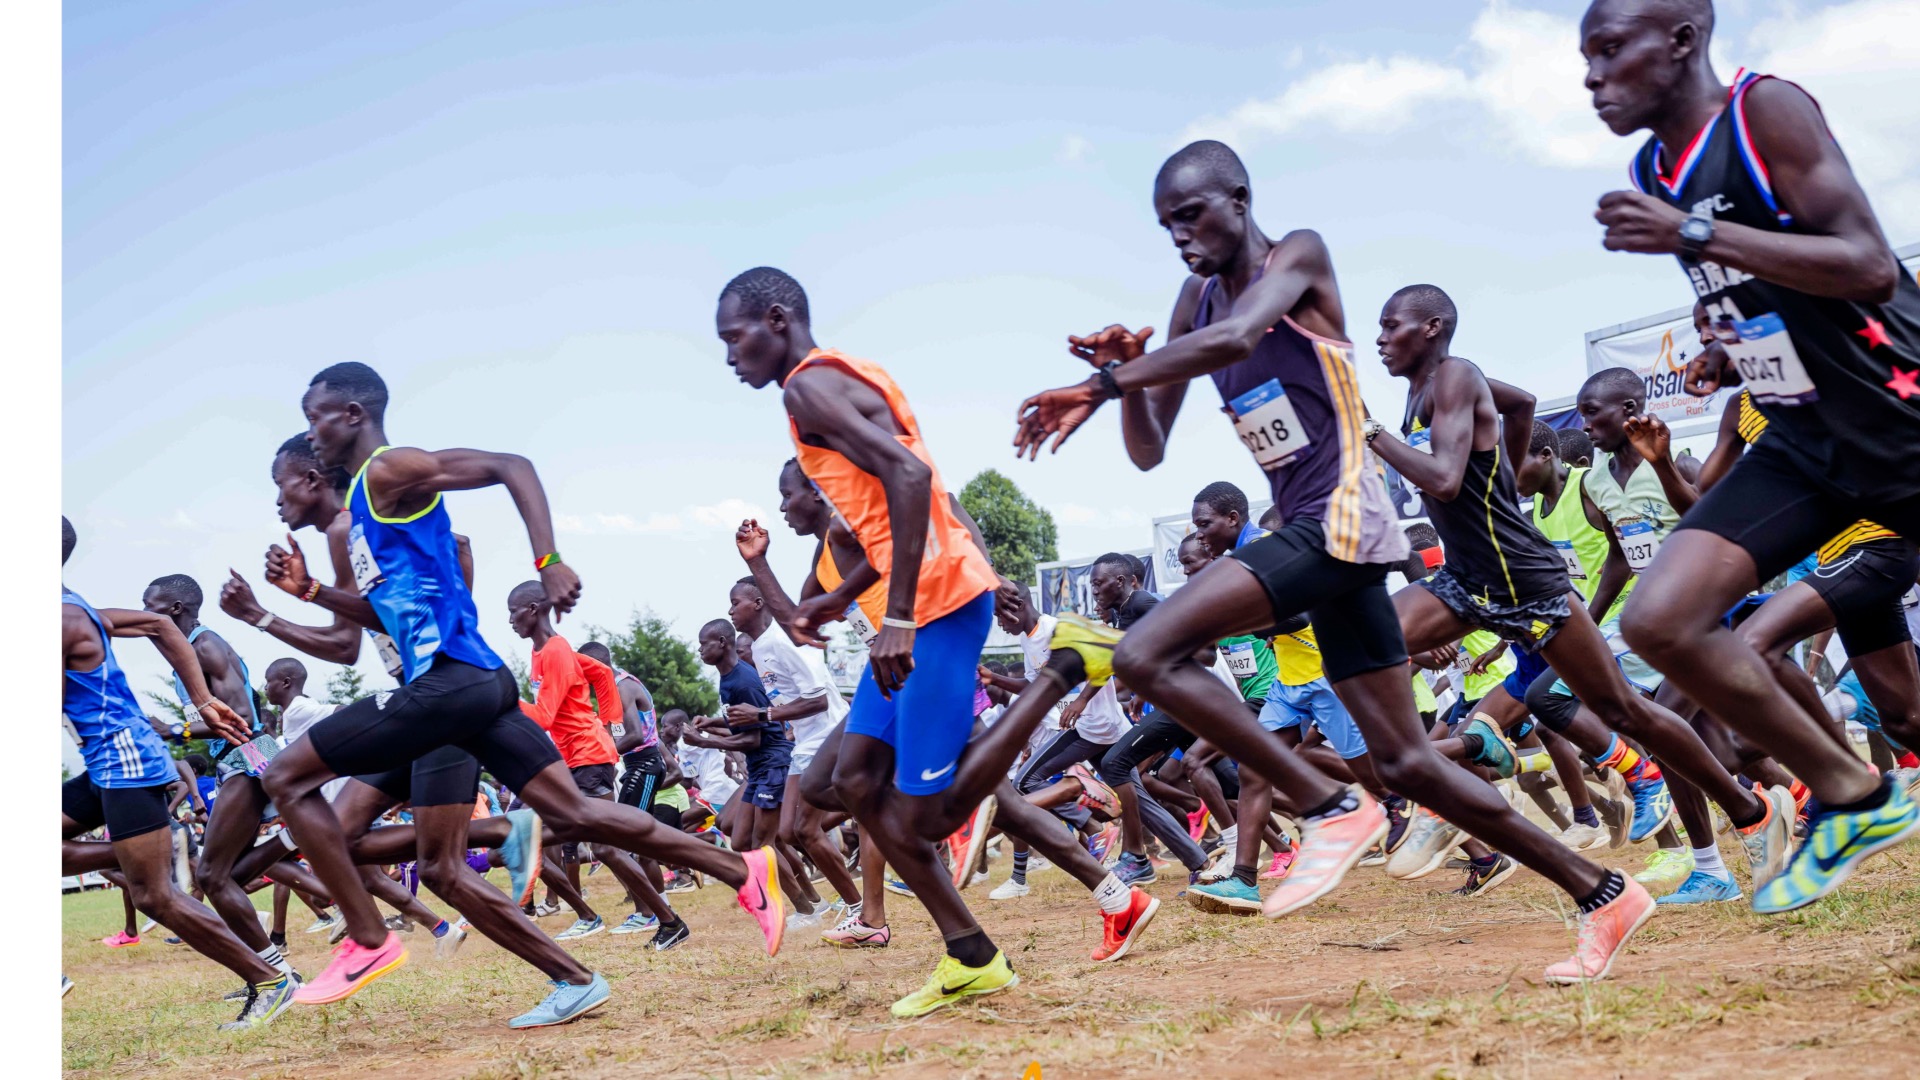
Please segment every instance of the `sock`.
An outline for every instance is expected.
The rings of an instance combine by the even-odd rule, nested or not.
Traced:
[[[1484,750],[1484,738],[1477,734],[1467,734],[1460,737],[1467,761],[1477,761],[1481,756]]]
[[[1469,860],[1472,865],[1479,868],[1484,869],[1490,868],[1496,864],[1498,860],[1498,854],[1490,854],[1485,857],[1474,857]]]
[[[1731,880],[1731,875],[1722,861],[1717,845],[1710,844],[1704,848],[1691,848],[1695,871],[1710,875],[1721,880]]]
[[[1573,807],[1573,818],[1577,824],[1594,827],[1600,827],[1600,818],[1591,804],[1584,806]]]
[[[269,936],[270,944],[275,947],[284,950],[286,946],[286,938],[284,933],[270,932]]]
[[[1841,804],[1821,805],[1820,810],[1825,813],[1857,813],[1877,808],[1887,801],[1891,792],[1891,783],[1890,778],[1883,776],[1878,779],[1873,791],[1867,797],[1854,802]]]
[[[1220,846],[1232,849],[1237,843],[1238,832],[1236,823],[1220,831],[1219,840]]]
[[[1014,851],[1011,880],[1017,884],[1025,886],[1029,856],[1029,852],[1024,850]]]
[[[1116,874],[1110,872],[1092,891],[1094,899],[1104,914],[1118,914],[1126,911],[1131,901],[1131,888],[1120,882]]]
[[[1610,734],[1610,742],[1606,753],[1598,762],[1602,767],[1615,769],[1628,782],[1636,782],[1661,779],[1662,775],[1656,764],[1642,756],[1616,734]]]
[[[1516,774],[1535,773],[1543,773],[1551,771],[1554,767],[1551,755],[1542,748],[1532,750],[1519,750],[1516,759]]]
[[[1342,789],[1337,797],[1308,811],[1305,816],[1307,820],[1317,820],[1357,810],[1360,802],[1350,790]]]
[[[1729,820],[1736,830],[1749,830],[1765,822],[1772,811],[1772,802],[1763,795],[1759,798],[1760,810],[1757,815],[1750,815],[1736,816],[1729,813]]]
[[[258,950],[257,954],[264,962],[278,970],[283,974],[290,972],[291,967],[278,947],[270,943],[266,949]]]
[[[1578,899],[1578,908],[1584,914],[1590,914],[1621,896],[1625,886],[1625,878],[1617,871],[1609,871],[1600,887],[1587,897]]]
[[[998,951],[984,932],[976,925],[946,938],[947,954],[965,966],[972,968],[983,967],[990,963]]]
[[[1233,867],[1233,877],[1247,886],[1257,888],[1257,867],[1253,865],[1237,864]]]
[[[432,928],[432,935],[437,938],[443,937],[450,931],[451,927],[450,923],[446,919],[441,919],[437,925]]]

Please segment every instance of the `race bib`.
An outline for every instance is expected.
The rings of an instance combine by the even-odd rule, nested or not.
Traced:
[[[1653,562],[1661,542],[1651,523],[1636,517],[1623,518],[1617,526],[1620,542],[1630,569],[1637,575]]]
[[[403,670],[403,661],[396,644],[390,636],[384,633],[369,630],[368,634],[374,645],[380,662],[388,673],[397,679],[401,677]]]
[[[1246,679],[1254,677],[1258,672],[1257,658],[1253,644],[1249,641],[1230,645],[1227,650],[1227,665],[1230,673],[1237,679]]]
[[[363,525],[354,524],[350,533],[349,548],[350,563],[357,589],[364,595],[382,580],[383,575],[366,540]]]
[[[1431,444],[1431,432],[1429,428],[1422,427],[1409,432],[1406,441],[1410,448],[1431,455],[1433,452]]]
[[[878,631],[861,607],[857,603],[848,606],[845,613],[846,620],[863,644],[871,645],[878,636]]]
[[[1228,408],[1236,433],[1261,468],[1267,470],[1277,469],[1311,444],[1285,391],[1277,379],[1272,379],[1230,401]]]
[[[1578,553],[1570,540],[1551,540],[1552,544],[1562,559],[1567,573],[1570,578],[1577,581],[1587,579],[1587,574]]]
[[[1801,405],[1818,400],[1819,395],[1778,315],[1768,312],[1752,319],[1732,321],[1739,340],[1724,343],[1724,347],[1740,372],[1743,382],[1758,402],[1782,405]]]
[[[611,723],[609,727],[610,734],[615,738],[625,737],[626,729],[624,723]]]

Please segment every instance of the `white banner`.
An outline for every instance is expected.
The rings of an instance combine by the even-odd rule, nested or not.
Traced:
[[[1155,518],[1153,522],[1153,555],[1159,587],[1155,591],[1164,597],[1186,583],[1187,577],[1179,565],[1178,548],[1182,539],[1193,530],[1189,513]],[[1272,505],[1270,499],[1251,503],[1250,509],[1251,519],[1257,522]]]
[[[1626,367],[1641,377],[1647,388],[1646,411],[1673,426],[1685,420],[1718,415],[1731,392],[1727,390],[1706,399],[1689,395],[1684,389],[1684,375],[1688,362],[1702,351],[1688,312],[1646,327],[1587,342],[1587,367],[1589,375],[1608,368]]]

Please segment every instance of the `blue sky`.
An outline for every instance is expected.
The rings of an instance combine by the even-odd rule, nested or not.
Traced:
[[[722,612],[726,585],[742,571],[728,537],[742,515],[773,516],[775,476],[790,450],[777,397],[732,381],[712,332],[713,297],[731,273],[764,262],[788,268],[809,288],[820,340],[887,364],[909,392],[949,483],[998,467],[1057,513],[1066,554],[1147,545],[1149,518],[1182,509],[1200,485],[1225,477],[1257,490],[1259,476],[1199,393],[1162,469],[1141,475],[1120,456],[1115,418],[1100,416],[1055,459],[1015,464],[1008,443],[1021,397],[1084,376],[1062,338],[1115,321],[1163,326],[1183,272],[1148,205],[1151,176],[1166,154],[1197,134],[1229,137],[1253,173],[1256,218],[1269,233],[1317,227],[1333,249],[1352,334],[1369,343],[1380,302],[1398,285],[1430,280],[1452,291],[1464,314],[1455,350],[1545,398],[1570,392],[1583,374],[1581,333],[1685,301],[1671,264],[1601,251],[1590,211],[1599,194],[1620,186],[1636,140],[1612,140],[1586,110],[1571,3],[1394,3],[843,5],[832,9],[559,3],[69,5],[64,26],[63,507],[83,536],[65,579],[100,605],[133,605],[152,577],[186,571],[213,592],[230,565],[258,582],[262,550],[279,536],[267,471],[273,446],[303,428],[296,401],[313,371],[342,359],[372,363],[391,383],[390,435],[404,443],[520,451],[539,466],[560,524],[559,548],[586,581],[578,623],[616,624],[648,605],[688,631]],[[1725,78],[1742,62],[1796,78],[1821,98],[1897,245],[1920,237],[1920,153],[1910,144],[1920,92],[1920,15],[1896,0],[1792,5],[1723,2],[1715,50]],[[475,537],[480,608],[495,646],[523,652],[504,624],[504,592],[530,574],[528,543],[503,493],[453,496],[456,525]],[[207,617],[258,670],[286,649],[220,614],[209,599]],[[1392,415],[1402,400],[1364,343],[1359,356],[1372,409]],[[804,550],[774,520],[776,566],[797,585]],[[122,650],[142,689],[162,670],[150,648]],[[268,598],[283,617],[318,615]]]

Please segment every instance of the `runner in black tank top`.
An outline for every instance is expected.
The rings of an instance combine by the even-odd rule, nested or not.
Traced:
[[[1360,727],[1383,785],[1458,822],[1569,891],[1598,933],[1583,933],[1576,958],[1548,969],[1549,979],[1575,981],[1604,977],[1618,948],[1652,906],[1644,891],[1566,849],[1512,810],[1490,785],[1445,760],[1426,739],[1413,703],[1406,654],[1383,582],[1388,569],[1408,552],[1361,432],[1365,420],[1330,256],[1318,235],[1300,230],[1272,242],[1250,219],[1251,192],[1243,164],[1226,145],[1203,140],[1168,159],[1155,183],[1155,209],[1191,273],[1175,306],[1173,341],[1145,354],[1147,336],[1119,326],[1071,342],[1074,353],[1101,369],[1084,383],[1035,395],[1022,404],[1016,449],[1035,455],[1050,436],[1055,449],[1106,400],[1122,397],[1122,429],[1132,461],[1144,469],[1157,465],[1192,378],[1213,374],[1237,433],[1268,480],[1283,521],[1277,531],[1235,549],[1142,619],[1114,649],[1113,669],[1130,688],[1272,783],[1305,813],[1304,841],[1293,871],[1262,904],[1267,916],[1280,917],[1325,895],[1388,829],[1378,803],[1359,789],[1346,790],[1266,734],[1230,688],[1191,660],[1197,650],[1223,637],[1255,632],[1305,612],[1315,626],[1329,681]]]
[[[1518,457],[1513,444],[1531,440],[1533,399],[1523,391],[1485,378],[1474,365],[1447,354],[1458,316],[1451,298],[1434,285],[1414,285],[1394,293],[1381,313],[1377,344],[1389,373],[1410,381],[1409,427],[1425,416],[1416,446],[1397,440],[1374,424],[1370,435],[1375,452],[1423,492],[1432,520],[1447,549],[1447,566],[1394,596],[1404,636],[1412,653],[1453,643],[1473,628],[1490,630],[1530,652],[1537,650],[1603,724],[1642,743],[1660,763],[1686,776],[1740,826],[1755,826],[1750,854],[1760,866],[1778,868],[1790,842],[1789,821],[1768,813],[1768,805],[1724,770],[1682,718],[1635,693],[1565,573],[1564,564],[1530,520],[1520,515],[1508,461]],[[1463,732],[1482,735],[1483,749],[1500,757],[1502,772],[1512,772],[1512,752],[1499,737],[1499,721],[1519,710],[1504,686],[1489,693]],[[1636,753],[1617,738],[1605,745],[1582,747],[1638,783],[1651,784],[1660,773],[1640,771]],[[1672,810],[1662,786],[1635,792],[1660,804],[1660,812],[1637,831],[1637,840],[1663,823]],[[1413,873],[1418,853],[1401,849],[1387,869]],[[1444,847],[1452,839],[1442,833],[1427,842]],[[1475,567],[1496,580],[1476,580]],[[1476,476],[1474,459],[1487,463]]]
[[[1765,661],[1718,621],[1735,601],[1857,519],[1870,518],[1912,539],[1920,532],[1920,291],[1902,270],[1814,100],[1793,84],[1741,74],[1731,88],[1720,83],[1708,57],[1711,9],[1623,0],[1597,0],[1582,21],[1588,87],[1601,118],[1617,135],[1652,130],[1632,169],[1641,190],[1603,195],[1597,214],[1609,249],[1677,256],[1726,349],[1705,351],[1688,369],[1688,390],[1705,394],[1738,377],[1764,402],[1775,429],[1684,516],[1638,584],[1622,616],[1626,641],[1687,696],[1795,769],[1823,808],[1787,871],[1755,891],[1754,909],[1773,913],[1805,906],[1839,886],[1859,861],[1920,829],[1920,810],[1819,729],[1823,722],[1790,697]]]

